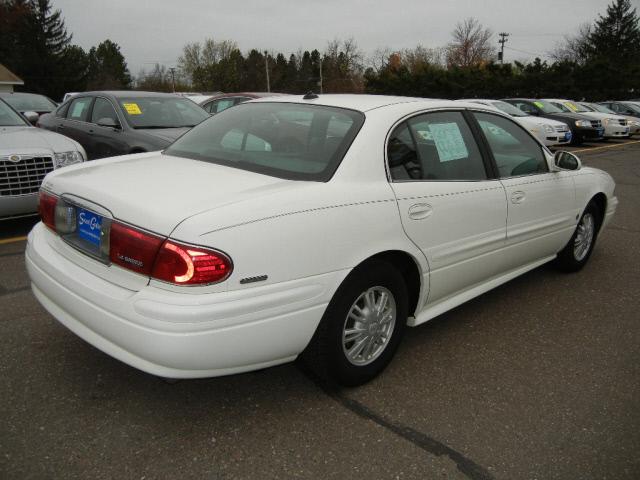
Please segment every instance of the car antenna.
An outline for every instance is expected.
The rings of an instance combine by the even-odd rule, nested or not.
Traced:
[[[310,91],[306,93],[303,98],[305,100],[310,100],[315,99],[320,97],[312,91]]]

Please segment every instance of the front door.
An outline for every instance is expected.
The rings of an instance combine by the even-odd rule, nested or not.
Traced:
[[[507,210],[504,188],[499,180],[491,179],[470,128],[462,113],[457,110],[417,115],[396,127],[388,142],[387,159],[393,188],[406,234],[423,252],[428,260],[430,272],[430,289],[426,304],[433,305],[501,273],[502,268],[499,253],[505,242]]]
[[[475,112],[474,116],[479,123],[496,163],[501,181],[506,191],[508,209],[506,255],[510,259],[513,267],[540,260],[556,254],[569,240],[576,226],[578,213],[575,200],[574,172],[550,172],[544,148],[519,125],[509,119],[494,114]]]

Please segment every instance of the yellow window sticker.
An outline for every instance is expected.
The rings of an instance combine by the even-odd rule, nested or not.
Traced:
[[[538,107],[542,109],[544,107],[542,103],[537,101],[532,102]]]
[[[567,107],[575,112],[578,111],[578,108],[574,103],[570,102],[565,102],[565,104]]]
[[[129,115],[141,115],[142,113],[137,103],[123,103],[123,105],[126,111]]]

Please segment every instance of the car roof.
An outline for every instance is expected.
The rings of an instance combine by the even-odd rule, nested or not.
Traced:
[[[74,96],[102,95],[109,96],[116,98],[146,97],[158,97],[181,98],[186,98],[184,97],[180,97],[171,93],[157,92],[142,91],[128,90],[122,90],[112,91],[106,90],[104,91],[93,91],[81,92]]]
[[[271,97],[252,100],[252,102],[279,102],[288,103],[311,104],[343,108],[364,112],[391,105],[411,103],[422,104],[426,107],[453,106],[459,107],[462,102],[457,102],[453,100],[444,100],[412,97],[392,96],[360,94],[319,94],[317,97],[305,99],[305,96],[299,95],[286,95],[275,98]]]
[[[46,97],[45,95],[36,93],[28,92],[0,92],[0,96],[10,96],[14,95],[19,96],[35,96]]]

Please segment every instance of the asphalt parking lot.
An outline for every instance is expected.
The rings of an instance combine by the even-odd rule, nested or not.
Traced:
[[[407,333],[396,358],[382,376],[360,388],[340,390],[329,388],[294,364],[242,375],[169,384],[133,369],[96,350],[65,329],[42,309],[31,293],[23,261],[24,239],[34,219],[0,223],[0,370],[4,388],[0,389],[0,478],[15,479],[141,479],[332,478],[365,477],[375,479],[640,479],[640,238],[640,142],[615,141],[575,149],[586,165],[606,169],[616,179],[619,210],[611,225],[601,235],[589,265],[579,274],[565,275],[543,266]]]

